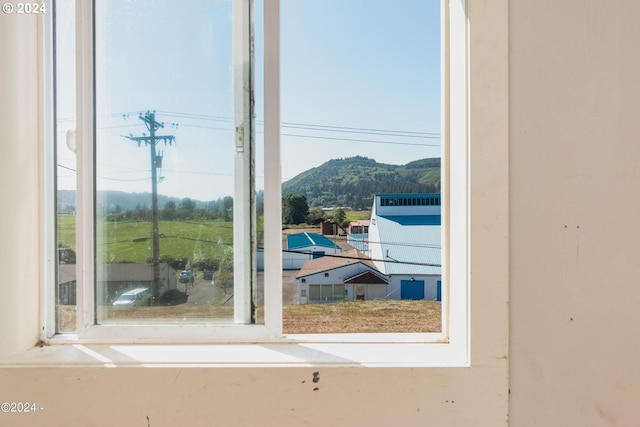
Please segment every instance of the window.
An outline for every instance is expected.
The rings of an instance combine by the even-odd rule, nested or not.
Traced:
[[[255,87],[255,79],[262,81],[262,71],[254,66],[253,55],[263,55],[262,36],[256,38],[250,15],[256,13],[261,23],[261,5],[253,12],[254,2],[242,1],[203,2],[186,5],[176,0],[151,9],[146,2],[110,1],[98,0],[94,2],[59,2],[55,4],[57,115],[57,235],[56,332],[101,337],[117,331],[152,330],[161,323],[168,332],[190,325],[227,325],[263,324],[246,334],[272,336],[278,329],[278,321],[267,322],[269,315],[262,307],[264,293],[257,272],[257,248],[264,244],[264,181],[278,176],[273,168],[259,174],[254,171],[263,169],[263,135],[256,136],[256,120],[265,121],[254,104],[261,101],[261,90]],[[118,302],[135,289],[146,290],[149,304],[122,305]]]
[[[316,301],[321,300],[321,286],[319,285],[315,285],[311,284],[310,286],[309,284],[309,298],[310,300],[314,300]]]
[[[120,17],[112,20],[134,29],[138,14],[111,1],[95,1],[95,11],[90,4],[79,3],[78,40],[88,45],[78,45],[78,103],[75,131],[75,167],[59,162],[58,168],[78,173],[75,216],[70,212],[67,221],[77,221],[69,235],[77,240],[75,252],[77,263],[75,282],[77,309],[76,327],[62,328],[59,313],[57,333],[74,332],[81,338],[113,338],[126,340],[143,335],[149,339],[172,339],[259,340],[281,339],[282,294],[280,217],[280,169],[266,166],[280,164],[280,137],[278,61],[278,12],[273,3],[265,3],[265,50],[255,47],[256,58],[263,54],[265,86],[255,88],[264,97],[265,107],[252,112],[245,108],[256,100],[244,98],[243,85],[234,92],[231,81],[242,81],[242,71],[232,79],[227,75],[220,87],[202,87],[202,93],[228,94],[210,100],[207,117],[234,118],[235,122],[219,122],[221,138],[232,151],[223,157],[224,166],[233,165],[232,172],[219,173],[218,159],[205,149],[193,152],[185,163],[188,173],[180,174],[178,169],[171,170],[171,162],[184,154],[181,147],[193,139],[180,135],[189,124],[198,132],[196,112],[185,118],[181,110],[167,107],[119,106],[110,91],[114,88],[126,95],[128,70],[154,68],[163,61],[138,55],[120,55],[127,38],[110,23],[110,13]],[[125,182],[122,188],[133,188],[134,178],[118,181],[118,177],[136,173],[141,182],[162,187],[174,179],[185,188],[200,187],[189,183],[191,176],[203,171],[216,176],[235,175],[226,189],[233,192],[232,205],[226,205],[222,192],[216,219],[232,223],[231,241],[219,235],[219,239],[196,238],[221,247],[211,279],[211,284],[233,292],[234,304],[232,314],[192,318],[183,323],[184,313],[169,318],[153,314],[142,320],[114,309],[113,302],[131,289],[150,288],[154,310],[164,295],[173,289],[188,295],[191,278],[204,281],[204,267],[200,277],[195,258],[162,276],[170,262],[162,263],[162,252],[153,247],[170,239],[189,240],[192,236],[181,237],[179,230],[164,231],[154,225],[153,215],[193,215],[198,208],[188,202],[197,196],[187,193],[173,205],[152,200],[133,207],[134,216],[122,221],[123,208],[109,192],[112,182]],[[467,261],[466,112],[466,80],[463,73],[458,87],[444,92],[445,108],[463,112],[454,118],[444,114],[442,131],[449,136],[443,194],[460,193],[446,201],[443,228],[450,255],[462,268],[444,271],[443,300],[443,330],[437,334],[390,338],[395,341],[426,342],[455,342],[457,350],[466,348]],[[202,32],[219,30],[212,22],[224,22],[231,29],[217,39],[234,40],[229,45],[212,47],[202,43],[202,64],[188,64],[176,59],[167,63],[177,67],[173,72],[189,81],[199,66],[208,68],[207,55],[227,49],[224,69],[234,68],[231,64],[247,64],[253,38],[250,32],[248,2],[215,2],[227,11],[201,27]],[[453,2],[442,10],[444,21],[463,25],[455,31],[446,26],[446,46],[463,53],[446,55],[442,65],[446,76],[451,69],[466,69],[465,39],[456,37],[465,30],[464,4]],[[128,241],[147,247],[150,255],[143,259],[127,259],[123,249],[115,259],[112,247],[126,227]],[[341,300],[347,293],[344,285],[309,285],[309,299]],[[58,235],[59,278],[71,259],[71,246]],[[72,301],[71,280],[56,288],[58,309]],[[390,197],[381,199],[382,206],[410,206],[418,203],[416,198]],[[142,284],[133,267],[125,264],[145,265],[152,285]],[[63,140],[58,132],[58,148],[74,147],[74,133],[71,127]],[[190,18],[172,14],[175,21],[196,32],[199,27]],[[257,274],[258,247],[264,247],[264,274]],[[189,161],[211,161],[212,169],[191,168]],[[178,272],[195,267],[195,275],[182,282]],[[257,301],[259,279],[263,281],[263,313]],[[150,77],[150,87],[161,88],[164,82]],[[358,341],[364,338],[347,336],[328,340]],[[316,336],[294,337],[290,340],[323,340]],[[355,297],[364,297],[364,287],[356,286]],[[144,151],[146,158],[132,166],[134,156],[140,157]],[[389,341],[389,337],[368,337],[364,340]],[[62,232],[65,224],[59,214],[58,231]],[[216,102],[224,103],[222,112],[216,113]],[[260,194],[257,179],[263,180],[264,193]],[[264,216],[257,209],[263,196]],[[140,46],[148,46],[149,40],[137,40]],[[264,130],[258,133],[260,118],[264,121]],[[136,225],[148,228],[136,235]],[[206,232],[204,224],[196,224],[202,233]],[[91,24],[95,13],[95,38]],[[114,141],[121,143],[126,148],[116,148]],[[58,126],[62,117],[58,106]],[[149,89],[149,100],[156,93]]]

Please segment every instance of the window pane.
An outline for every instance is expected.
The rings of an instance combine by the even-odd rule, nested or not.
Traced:
[[[237,271],[234,256],[247,242],[238,237],[234,209],[249,191],[236,178],[248,164],[238,163],[238,153],[244,150],[236,144],[234,121],[233,1],[149,1],[97,0],[95,8],[96,128],[96,299],[98,323],[154,321],[161,322],[233,321],[235,288],[245,279],[245,273]],[[246,215],[252,207],[247,203]]]
[[[326,283],[322,286],[310,284],[308,300],[298,298],[301,280],[288,280],[290,270],[284,270],[284,333],[348,332],[436,332],[441,330],[440,309],[435,284],[441,277],[441,256],[440,210],[419,201],[433,200],[440,191],[440,159],[441,155],[440,0],[382,0],[374,2],[363,0],[281,0],[281,70],[283,211],[286,230],[283,269],[298,268],[309,283]],[[350,232],[349,223],[366,220],[367,232]],[[303,259],[303,252],[325,251],[326,257]],[[425,283],[411,294],[410,283]],[[308,319],[309,329],[299,319]]]
[[[75,12],[74,1],[55,2],[55,50],[57,70],[55,74],[56,98],[56,193],[57,205],[56,209],[58,257],[56,295],[56,331],[60,333],[71,333],[76,331],[76,225],[75,216],[76,208],[75,201],[76,179],[75,132],[76,123],[75,100],[75,31],[74,18]]]
[[[321,285],[321,300],[323,301],[327,301],[332,299],[332,285]]]
[[[309,300],[314,301],[319,301],[321,300],[321,296],[320,285],[309,285]]]

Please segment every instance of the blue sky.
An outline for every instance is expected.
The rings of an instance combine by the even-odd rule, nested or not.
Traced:
[[[385,163],[403,164],[416,159],[440,156],[440,107],[439,0],[281,0],[281,61],[282,175],[285,180],[333,158],[364,155]],[[97,188],[141,192],[150,191],[149,151],[125,137],[148,132],[137,114],[154,109],[158,120],[166,124],[158,134],[175,136],[177,145],[157,148],[164,153],[160,194],[208,200],[231,194],[232,158],[231,1],[123,0],[97,0],[97,168]],[[72,49],[73,32],[63,23],[73,10],[65,10],[69,0],[60,7],[58,95],[59,139],[73,126],[73,69],[65,49]],[[62,142],[59,149],[59,188],[72,188],[73,155]],[[262,141],[261,70],[261,36],[257,36],[256,59],[258,63],[257,138]],[[257,159],[258,184],[265,166]]]

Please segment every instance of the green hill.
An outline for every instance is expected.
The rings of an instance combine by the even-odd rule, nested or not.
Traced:
[[[294,193],[304,194],[310,207],[329,206],[348,206],[358,210],[371,208],[374,194],[387,193],[440,193],[440,158],[429,158],[417,160],[404,165],[394,165],[379,163],[372,159],[361,156],[347,158],[331,160],[315,168],[310,169],[283,183],[282,188],[283,195]]]
[[[351,207],[357,210],[371,209],[374,194],[389,193],[440,193],[440,158],[428,158],[416,160],[405,165],[395,165],[379,163],[372,159],[361,156],[331,160],[319,166],[306,171],[282,184],[282,194],[304,194],[310,207],[328,207],[332,206]],[[148,207],[151,203],[151,195],[147,193],[128,193],[116,191],[99,191],[97,195],[99,211],[113,212],[117,210],[126,211],[134,210],[138,205]],[[75,211],[75,191],[61,189],[58,193],[58,212],[62,213]],[[210,210],[215,208],[220,201],[205,202],[193,200],[196,207]],[[182,199],[159,195],[159,208],[162,209],[169,200],[178,205]],[[262,198],[262,192],[258,192],[259,203]],[[108,206],[103,205],[104,200],[110,201]]]

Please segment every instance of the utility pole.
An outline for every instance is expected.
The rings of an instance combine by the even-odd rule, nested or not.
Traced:
[[[152,187],[152,205],[151,209],[152,215],[152,255],[153,277],[152,290],[154,305],[158,304],[160,295],[160,279],[159,256],[159,227],[158,223],[157,168],[162,168],[162,155],[158,155],[156,151],[156,146],[158,142],[163,141],[165,145],[175,143],[175,137],[171,135],[167,136],[158,136],[154,133],[159,129],[164,127],[164,123],[160,123],[155,120],[155,112],[146,111],[145,115],[140,114],[139,117],[145,124],[150,134],[136,137],[130,135],[126,138],[137,142],[139,148],[144,141],[145,146],[150,146],[151,173]]]

